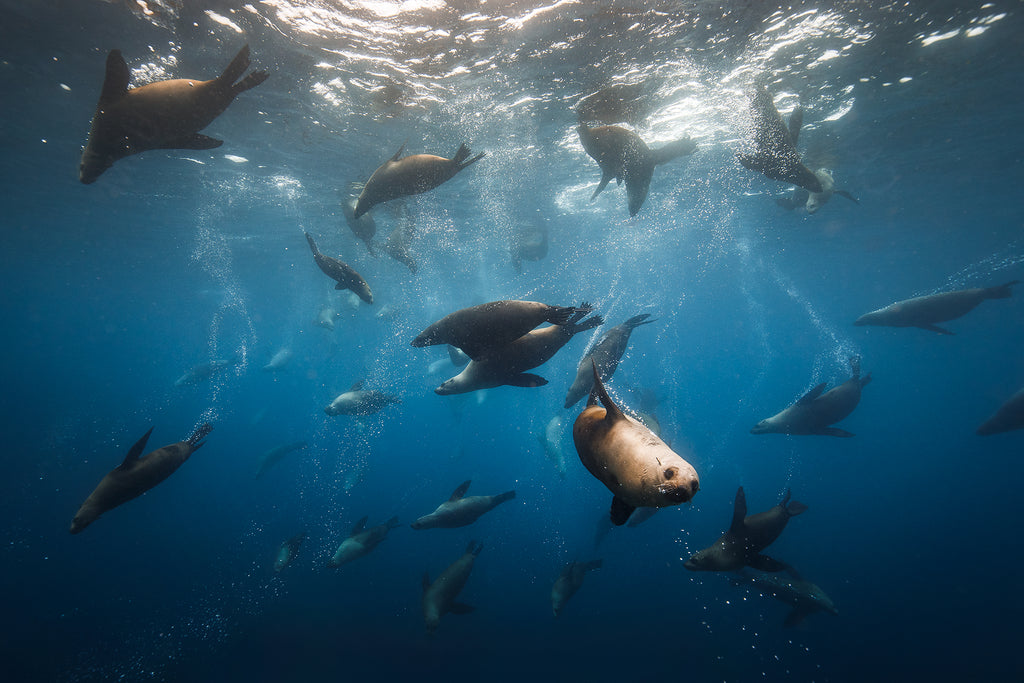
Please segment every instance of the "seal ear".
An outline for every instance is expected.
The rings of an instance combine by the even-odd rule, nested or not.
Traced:
[[[126,63],[122,56],[120,51],[115,49],[110,51],[107,58],[105,77],[99,100],[99,104],[111,103],[123,97],[127,93],[130,77],[130,72]]]

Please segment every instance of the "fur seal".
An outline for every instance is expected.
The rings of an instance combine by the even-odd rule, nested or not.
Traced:
[[[219,359],[197,365],[190,369],[186,372],[174,382],[174,387],[191,386],[197,385],[208,380],[224,368],[234,365],[238,361],[235,359]]]
[[[802,109],[796,108],[790,118],[788,127],[784,124],[771,96],[763,85],[756,85],[750,104],[752,114],[753,134],[750,142],[751,150],[738,153],[737,158],[745,168],[759,172],[771,179],[790,183],[814,193],[821,193],[824,189],[818,177],[803,162],[795,149],[803,119]]]
[[[655,167],[681,156],[692,154],[696,148],[695,143],[687,137],[667,144],[657,149],[651,150],[635,132],[616,126],[601,126],[590,129],[581,119],[577,130],[583,148],[600,166],[602,177],[591,198],[595,199],[612,179],[625,184],[628,200],[628,210],[631,217],[636,215],[646,199]]]
[[[331,330],[335,330],[335,320],[340,317],[340,313],[336,311],[333,307],[326,305],[319,310],[317,319],[313,321],[315,325]]]
[[[852,433],[829,425],[844,419],[855,409],[860,400],[862,388],[871,381],[871,373],[861,378],[860,371],[860,359],[852,356],[850,363],[852,376],[849,380],[827,392],[823,392],[828,383],[822,383],[814,387],[793,404],[774,416],[761,421],[750,430],[751,434],[779,433],[793,435],[823,435],[839,437],[853,437]]]
[[[598,374],[596,363],[592,363],[594,386],[586,407],[577,418],[573,427],[573,440],[581,461],[590,473],[613,493],[610,515],[612,523],[617,526],[623,525],[637,507],[666,507],[690,501],[699,488],[699,480],[694,468],[640,422],[626,415],[610,398]],[[597,406],[598,398],[604,407]]]
[[[869,325],[897,327],[916,327],[941,334],[950,335],[955,334],[934,324],[959,318],[972,310],[982,302],[988,299],[1003,299],[1012,297],[1011,287],[1020,281],[1014,280],[998,286],[953,291],[918,297],[896,302],[878,310],[862,315],[853,324],[857,326]]]
[[[410,344],[417,348],[440,344],[449,344],[460,349],[472,359],[482,359],[489,353],[514,341],[545,322],[555,325],[564,325],[577,310],[572,307],[553,306],[533,301],[501,300],[464,308],[447,315],[426,328]]]
[[[293,356],[292,349],[285,347],[277,351],[271,359],[262,369],[264,372],[274,372],[282,370],[288,365]]]
[[[317,265],[327,276],[336,281],[335,290],[350,290],[368,304],[373,304],[373,296],[369,286],[360,274],[344,262],[321,253],[318,248],[312,236],[308,233],[304,233]]]
[[[142,457],[141,455],[154,428],[149,430],[133,445],[120,465],[109,472],[99,483],[79,508],[70,525],[70,533],[78,534],[103,514],[139,496],[163,481],[176,471],[197,450],[205,444],[204,439],[213,428],[209,423],[205,423],[194,431],[187,440],[162,447]]]
[[[81,158],[79,176],[82,183],[91,184],[116,161],[130,155],[156,149],[187,149],[204,150],[219,147],[224,142],[198,133],[226,110],[237,95],[261,84],[269,76],[265,71],[255,72],[238,81],[250,64],[250,50],[246,44],[220,76],[211,80],[176,79],[161,81],[129,89],[130,71],[119,50],[113,50],[108,54],[104,81],[86,145]]]
[[[598,315],[580,321],[593,310],[585,301],[564,324],[549,326],[533,330],[503,347],[496,349],[483,359],[470,361],[460,374],[446,381],[434,390],[436,394],[443,395],[465,393],[505,385],[524,387],[537,387],[547,384],[547,379],[524,371],[540,366],[552,358],[576,334],[599,326],[604,320]]]
[[[818,585],[800,578],[779,574],[749,576],[742,572],[735,580],[736,585],[748,585],[766,596],[775,598],[791,606],[791,611],[784,620],[784,627],[796,627],[808,616],[818,612],[826,612],[837,616],[838,611],[831,599]]]
[[[336,397],[330,404],[325,407],[325,414],[332,416],[342,415],[361,416],[375,414],[391,404],[401,404],[401,399],[396,396],[373,390],[364,390],[365,380],[359,380],[353,384],[350,389]]]
[[[523,260],[536,261],[544,259],[547,255],[549,250],[548,229],[543,225],[530,225],[519,228],[515,233],[510,248],[511,262],[516,273],[522,274],[522,264]]]
[[[307,444],[304,440],[291,443],[279,446],[264,452],[259,458],[255,477],[259,478],[280,461],[283,457],[292,452],[306,448]]]
[[[562,569],[552,588],[551,595],[552,608],[554,616],[558,617],[560,612],[566,603],[581,587],[586,573],[601,568],[604,560],[599,559],[588,562],[571,562]]]
[[[567,470],[567,460],[562,445],[562,437],[564,426],[561,416],[555,414],[546,424],[542,432],[536,435],[548,460],[553,463],[561,479],[565,479]]]
[[[411,524],[412,529],[455,528],[470,525],[486,512],[509,500],[515,498],[515,491],[511,490],[501,494],[489,496],[476,496],[464,497],[471,483],[470,479],[457,486],[449,499],[437,507],[434,512],[420,518]]]
[[[415,275],[418,270],[418,265],[410,250],[410,246],[415,236],[415,224],[407,214],[392,230],[385,242],[384,249],[386,254],[395,260],[404,265]]]
[[[337,567],[362,557],[366,555],[377,547],[386,537],[389,531],[399,526],[398,517],[392,517],[384,523],[370,528],[364,528],[369,517],[364,517],[356,522],[347,538],[341,543],[332,557],[327,563],[329,567]]]
[[[1001,405],[995,414],[980,426],[976,431],[977,435],[985,436],[1024,428],[1024,388],[1022,388]]]
[[[402,158],[404,143],[392,158],[377,168],[366,183],[358,198],[354,211],[354,217],[358,219],[375,205],[402,197],[426,192],[435,188],[452,178],[458,173],[484,156],[483,152],[469,159],[470,149],[465,144],[461,144],[453,159],[427,154],[418,154]]]
[[[813,215],[825,204],[829,201],[834,194],[842,196],[857,204],[860,202],[848,191],[835,188],[835,182],[829,170],[823,168],[813,172],[821,183],[823,190],[817,194],[800,187],[794,188],[790,197],[779,197],[775,200],[778,205],[789,210],[804,208],[809,215]]]
[[[626,348],[632,331],[640,325],[655,322],[655,320],[647,320],[651,314],[640,314],[608,330],[599,340],[592,349],[579,363],[576,376],[567,394],[564,406],[567,410],[590,393],[593,387],[593,375],[591,369],[592,364],[596,363],[599,374],[603,381],[609,380],[615,371]]]
[[[280,545],[276,555],[273,567],[275,573],[279,573],[293,562],[302,544],[307,537],[307,532],[302,532],[284,542]]]
[[[650,108],[644,98],[644,83],[620,83],[606,86],[581,98],[576,107],[577,114],[582,120],[610,124],[626,122],[636,126],[641,125]]]
[[[376,225],[372,216],[368,215],[364,215],[357,219],[354,214],[357,198],[355,197],[348,197],[342,203],[342,209],[345,220],[353,235],[365,243],[367,249],[371,256],[376,256],[372,241],[376,233]]]
[[[456,602],[456,598],[463,588],[472,570],[475,559],[482,550],[482,544],[471,540],[464,554],[441,573],[432,584],[428,573],[424,573],[422,584],[423,591],[422,604],[427,633],[432,634],[436,631],[441,616],[446,613],[465,614],[473,611],[474,607]]]
[[[762,554],[763,550],[776,540],[786,526],[790,518],[806,511],[807,506],[796,501],[790,502],[791,493],[788,489],[780,503],[766,511],[748,516],[744,491],[742,485],[736,492],[732,521],[730,527],[713,545],[694,554],[684,565],[686,569],[693,571],[737,571],[746,565],[762,571],[774,572],[790,568],[786,564]]]

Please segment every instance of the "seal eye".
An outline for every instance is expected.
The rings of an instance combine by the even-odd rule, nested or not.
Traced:
[[[670,480],[674,478],[678,471],[677,467],[671,467],[664,470],[664,475],[665,479]]]

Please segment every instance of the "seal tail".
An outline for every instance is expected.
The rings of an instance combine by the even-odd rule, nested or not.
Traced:
[[[193,451],[197,450],[205,443],[204,439],[212,430],[214,426],[207,422],[197,427],[190,437],[186,441]]]
[[[471,154],[470,148],[463,142],[452,160],[459,170],[460,171],[482,158],[486,154],[482,152],[467,161],[467,157]]]
[[[657,149],[652,151],[653,160],[655,165],[661,165],[679,157],[692,154],[696,148],[696,144],[688,137],[667,144]]]
[[[573,333],[574,335],[597,327],[604,323],[603,317],[599,315],[595,315],[574,326]]]
[[[494,497],[495,506],[496,505],[503,503],[515,498],[516,494],[515,490],[511,490],[504,493],[498,495]]]
[[[554,325],[563,325],[570,321],[571,317],[577,312],[576,308],[572,307],[550,306],[547,317],[543,320]]]
[[[993,299],[1008,298],[1012,297],[1012,292],[1011,287],[1019,283],[1018,279],[999,286],[992,287],[985,289],[985,298]]]
[[[320,253],[318,248],[315,242],[313,237],[306,231],[305,236],[313,254],[316,255]]]
[[[648,320],[651,314],[642,314],[630,318],[622,324],[630,330],[632,330],[641,325],[654,322],[657,320]]]

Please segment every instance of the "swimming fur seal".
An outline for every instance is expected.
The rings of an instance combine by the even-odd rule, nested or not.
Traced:
[[[572,307],[552,306],[538,302],[509,300],[501,300],[461,309],[445,316],[422,331],[411,343],[414,348],[440,344],[449,344],[460,349],[472,359],[482,359],[489,353],[519,338],[545,322],[555,325],[564,325],[577,310]]]
[[[713,545],[694,554],[684,565],[686,569],[693,571],[737,571],[746,565],[762,571],[774,572],[790,568],[787,564],[763,555],[762,551],[775,541],[785,528],[790,518],[806,511],[807,506],[796,501],[790,502],[791,493],[788,489],[781,502],[767,511],[747,516],[747,506],[742,485],[736,492],[732,521],[730,527]]]
[[[292,452],[306,448],[307,444],[305,441],[299,441],[276,447],[265,452],[260,456],[255,477],[259,478],[280,461],[286,455]]]
[[[283,542],[280,546],[276,555],[273,567],[275,573],[279,573],[293,562],[302,544],[307,537],[307,533],[303,532]]]
[[[756,85],[750,104],[752,114],[753,132],[749,150],[737,153],[737,158],[744,167],[761,173],[767,177],[802,187],[810,192],[821,193],[824,189],[819,178],[803,162],[795,149],[803,119],[802,109],[796,108],[790,118],[788,127],[784,124],[771,96],[763,85]]]
[[[387,255],[406,266],[412,274],[416,274],[418,270],[418,265],[410,249],[410,245],[415,236],[415,225],[410,217],[406,214],[392,230],[385,241],[384,250]]]
[[[542,432],[536,435],[548,460],[553,463],[561,479],[565,479],[567,470],[567,460],[562,445],[562,439],[564,424],[560,415],[554,415],[546,424]]]
[[[449,180],[461,171],[483,157],[484,152],[468,159],[471,151],[465,144],[461,144],[453,159],[427,154],[418,154],[402,158],[404,143],[392,158],[376,169],[367,182],[358,198],[353,215],[357,220],[375,205],[402,197],[426,192],[435,188]]]
[[[146,455],[141,455],[154,428],[146,432],[132,447],[121,464],[106,475],[79,508],[70,525],[70,533],[78,534],[102,514],[139,496],[163,481],[177,470],[189,457],[205,443],[204,439],[213,428],[209,423],[205,423],[196,429],[186,441],[165,446]]]
[[[364,242],[371,256],[376,256],[373,246],[373,239],[376,233],[376,224],[372,216],[368,215],[364,215],[357,219],[354,215],[355,205],[356,207],[357,197],[348,197],[342,203],[342,211],[347,224],[354,236]]]
[[[342,290],[348,289],[369,305],[373,303],[373,296],[369,286],[360,274],[347,264],[339,260],[321,253],[310,233],[304,233],[317,265],[327,276],[336,281],[335,290]]]
[[[590,393],[593,387],[593,375],[591,369],[592,364],[596,363],[602,381],[608,381],[615,371],[628,344],[632,330],[641,325],[655,321],[649,320],[650,314],[642,314],[633,317],[607,331],[594,346],[592,350],[579,363],[576,376],[566,395],[564,406],[567,410]]]
[[[625,182],[630,217],[635,216],[646,199],[655,167],[681,156],[692,154],[696,148],[695,142],[686,137],[653,150],[634,132],[618,126],[602,126],[590,128],[581,120],[578,126],[578,134],[584,150],[598,163],[603,175],[591,198],[595,199],[613,178],[619,183]]]
[[[998,409],[996,413],[978,428],[976,434],[984,436],[1024,428],[1024,387],[1014,394]]]
[[[250,64],[250,51],[246,44],[220,76],[208,81],[177,79],[161,81],[129,89],[130,71],[119,50],[112,50],[107,56],[105,78],[87,141],[81,159],[79,176],[82,183],[91,184],[116,161],[127,156],[154,149],[190,149],[203,150],[219,147],[224,142],[198,133],[224,112],[238,94],[261,84],[269,76],[265,71],[255,72],[238,81]]]
[[[972,310],[983,301],[989,299],[1004,299],[1012,296],[1011,287],[1020,281],[1014,280],[998,286],[953,291],[918,297],[896,302],[885,307],[861,316],[853,324],[857,326],[871,325],[897,327],[916,327],[941,334],[950,335],[955,334],[934,324],[959,318]]]
[[[853,437],[852,433],[829,425],[844,419],[855,409],[860,400],[862,388],[871,381],[871,373],[861,378],[860,371],[860,359],[852,356],[850,363],[852,376],[849,380],[827,392],[823,392],[828,383],[821,383],[810,390],[795,403],[774,416],[761,421],[750,430],[751,434],[779,433],[793,435],[823,435],[839,437]]]
[[[603,320],[598,314],[579,322],[593,310],[585,301],[565,324],[549,326],[533,330],[510,343],[493,351],[484,359],[470,361],[460,374],[446,381],[434,390],[436,394],[445,395],[464,393],[505,385],[524,387],[536,387],[546,385],[547,379],[525,371],[543,365],[578,333],[592,329],[602,324]]]
[[[326,414],[332,416],[342,415],[359,416],[369,415],[379,412],[389,405],[401,403],[401,399],[397,396],[374,390],[364,390],[365,380],[359,380],[353,384],[350,389],[336,397],[325,409]]]
[[[598,559],[588,562],[571,562],[562,569],[552,588],[551,595],[552,609],[556,618],[566,603],[581,587],[586,573],[601,568],[604,560]]]
[[[549,248],[548,229],[543,225],[529,225],[517,229],[514,235],[510,249],[511,262],[516,273],[522,273],[522,261],[526,260],[533,261],[539,261],[547,256]]]
[[[366,524],[368,517],[364,517],[356,522],[347,538],[341,543],[332,557],[327,563],[329,567],[337,567],[360,558],[366,555],[377,547],[386,537],[389,531],[399,526],[398,517],[392,517],[384,523],[367,529]]]
[[[237,363],[237,359],[231,359],[219,359],[197,365],[190,369],[175,381],[174,386],[177,387],[197,385],[209,379],[221,370]]]
[[[700,487],[696,470],[644,425],[626,414],[612,401],[598,375],[596,363],[592,363],[594,385],[587,406],[577,418],[573,427],[573,440],[581,461],[590,473],[613,493],[610,515],[612,523],[618,526],[623,525],[637,507],[666,507],[689,501]],[[598,398],[604,407],[597,406]]]
[[[772,597],[791,606],[792,610],[784,620],[784,627],[796,627],[808,616],[818,612],[826,612],[833,615],[838,615],[838,610],[829,596],[817,585],[804,579],[782,574],[774,574],[749,576],[742,572],[735,580],[736,585],[747,585],[752,587],[763,595]]]
[[[424,573],[422,581],[422,605],[427,633],[432,634],[436,631],[441,616],[446,613],[465,614],[472,612],[474,607],[456,602],[456,598],[463,588],[471,572],[475,559],[482,550],[482,544],[471,540],[464,554],[441,573],[432,584],[428,573]]]
[[[511,490],[501,494],[489,496],[476,496],[464,497],[471,483],[469,479],[457,487],[449,499],[440,505],[431,513],[418,519],[410,525],[413,529],[452,528],[470,525],[486,512],[509,500],[515,498],[515,491]]]
[[[277,351],[271,359],[262,369],[264,372],[275,372],[284,369],[293,357],[292,349],[285,347]]]

